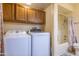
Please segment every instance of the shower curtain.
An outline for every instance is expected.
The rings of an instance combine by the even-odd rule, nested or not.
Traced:
[[[68,31],[69,36],[68,34],[69,38],[69,45],[71,46],[75,43],[77,43],[77,39],[75,35],[75,29],[73,19],[74,21],[74,17],[69,17],[68,20],[68,25],[69,33]]]
[[[72,53],[75,54],[75,48],[73,46],[74,43],[77,43],[77,40],[75,34],[75,29],[73,20],[76,18],[72,17],[69,17],[68,20],[68,27],[69,33],[68,31],[69,41],[69,48],[70,48]]]

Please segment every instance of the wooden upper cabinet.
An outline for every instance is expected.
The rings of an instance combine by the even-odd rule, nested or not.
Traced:
[[[28,9],[28,22],[30,23],[39,24],[43,24],[45,21],[44,22],[45,18],[45,13],[39,10],[33,9],[29,8],[31,9]]]
[[[3,3],[3,18],[4,20],[14,22],[12,21],[17,22],[29,23],[38,24],[44,24],[45,20],[45,12],[40,10],[31,8],[27,8],[20,4],[8,3]]]
[[[14,5],[11,3],[3,3],[3,19],[6,21],[10,21],[14,20]]]
[[[38,10],[36,11],[36,15],[38,22],[43,24],[45,21],[45,12]]]
[[[28,9],[28,22],[32,23],[36,22],[36,11],[32,9]]]
[[[15,7],[16,15],[16,19],[17,21],[26,22],[27,20],[27,9],[21,5],[17,4],[16,5],[16,9]]]

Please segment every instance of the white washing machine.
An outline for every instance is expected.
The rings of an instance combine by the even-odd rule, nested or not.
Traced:
[[[31,36],[29,35],[25,32],[24,31],[22,32],[18,31],[20,32],[13,31],[15,32],[7,32],[5,36],[4,34],[4,52],[6,56],[31,56]]]

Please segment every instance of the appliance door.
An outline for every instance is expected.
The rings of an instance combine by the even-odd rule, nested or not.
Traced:
[[[21,37],[8,37],[4,39],[4,45],[5,49],[4,47],[5,50],[4,51],[6,56],[30,56],[31,54],[30,50],[31,52],[31,46],[30,41],[31,43],[31,37],[28,37],[28,38],[20,36]]]
[[[48,33],[32,33],[32,56],[50,56],[50,34]]]

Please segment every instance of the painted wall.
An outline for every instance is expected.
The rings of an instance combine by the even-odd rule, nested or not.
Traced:
[[[51,36],[51,46],[53,50],[53,46],[54,42],[53,43],[54,38],[53,29],[54,31],[53,20],[53,15],[54,17],[53,12],[54,8],[53,10],[53,4],[50,5],[45,9],[46,13],[46,19],[45,30],[46,32],[50,32]]]
[[[48,8],[45,9],[46,15],[46,22],[45,27],[45,31],[50,32],[51,32],[52,28],[51,29],[52,25],[53,21],[52,23],[53,17],[53,10],[52,3],[49,7],[48,5]]]
[[[74,10],[72,14],[72,16],[76,18],[75,21],[78,21],[79,17],[79,4],[77,4],[76,6],[75,4]]]
[[[27,31],[31,29],[33,27],[37,27],[42,29],[43,31],[43,25],[39,25],[29,24],[17,23],[4,22],[4,32],[6,32],[10,30],[23,30]]]
[[[70,11],[73,11],[74,9],[73,4],[69,3],[61,3],[57,4],[65,8]]]

